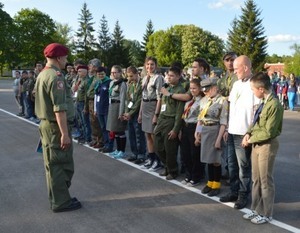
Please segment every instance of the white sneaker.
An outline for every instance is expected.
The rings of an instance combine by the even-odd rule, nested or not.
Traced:
[[[258,215],[252,219],[251,220],[252,223],[256,224],[260,224],[267,223],[271,221],[272,221],[272,217],[268,217],[260,215]]]
[[[247,220],[250,220],[256,217],[257,215],[258,217],[258,213],[256,211],[250,210],[252,211],[248,213],[244,215],[243,214],[243,218]]]

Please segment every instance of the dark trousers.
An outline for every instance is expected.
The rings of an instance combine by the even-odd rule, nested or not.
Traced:
[[[162,161],[166,168],[168,173],[174,176],[178,175],[177,155],[179,143],[179,140],[177,136],[175,139],[168,139],[169,135],[167,134],[173,129],[174,123],[174,118],[168,117],[164,118],[160,117],[158,123],[157,127],[154,132],[155,137],[154,138],[154,143],[155,149],[157,152],[161,161]]]
[[[146,141],[144,132],[142,130],[141,124],[139,124],[137,118],[138,118],[138,114],[134,114],[128,122],[128,130],[130,145],[131,150],[133,154],[139,158],[143,159],[145,158],[146,150]]]
[[[192,124],[184,124],[182,128],[182,134],[181,138],[180,151],[184,165],[186,169],[186,178],[197,182],[205,177],[205,163],[200,162],[200,146],[195,146],[195,141],[194,134],[196,127],[196,123]]]

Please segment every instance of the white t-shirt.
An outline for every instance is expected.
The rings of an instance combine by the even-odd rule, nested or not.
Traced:
[[[250,84],[250,80],[243,82],[239,80],[234,83],[229,96],[230,105],[229,118],[229,122],[228,131],[230,134],[241,135],[245,135],[253,119],[254,113],[254,106],[258,105],[261,101],[256,97],[255,97],[251,89]]]

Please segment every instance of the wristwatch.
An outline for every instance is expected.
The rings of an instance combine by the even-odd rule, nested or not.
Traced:
[[[169,97],[172,98],[173,94],[174,93],[169,93]]]

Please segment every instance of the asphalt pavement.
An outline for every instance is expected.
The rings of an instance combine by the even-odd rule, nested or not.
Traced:
[[[235,210],[232,203],[226,204],[218,202],[218,198],[210,198],[200,192],[205,183],[193,188],[188,188],[180,184],[183,176],[174,181],[168,181],[158,176],[158,173],[145,171],[138,166],[124,160],[116,160],[89,147],[74,143],[74,150],[75,172],[70,192],[82,202],[83,208],[72,212],[54,213],[50,210],[47,195],[42,155],[35,152],[39,137],[37,125],[22,118],[16,116],[18,109],[14,100],[12,89],[12,80],[0,80],[0,229],[0,233],[88,233],[92,232],[107,233],[139,233],[143,232],[150,233],[188,233],[199,232],[203,233],[244,232],[278,233],[285,232],[300,232],[300,148],[299,144],[300,128],[300,112],[293,112],[285,111],[284,116],[283,132],[279,138],[280,148],[276,159],[274,176],[276,188],[276,195],[274,209],[274,219],[270,224],[256,225],[243,219],[242,215],[249,210],[250,204],[244,210]],[[229,189],[223,183],[221,195]]]

